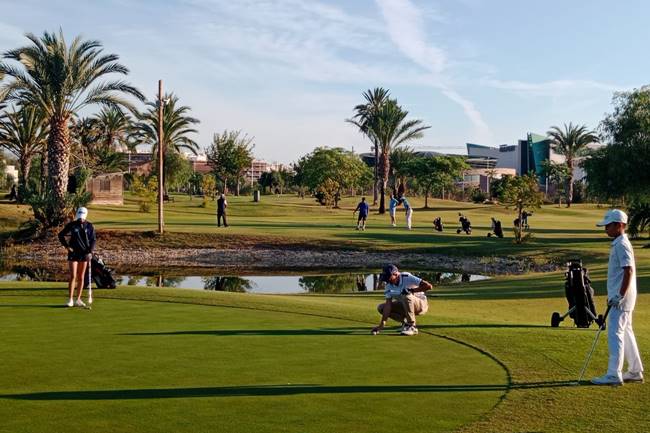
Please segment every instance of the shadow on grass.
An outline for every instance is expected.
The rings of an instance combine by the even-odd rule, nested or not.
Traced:
[[[493,328],[497,329],[501,328],[505,329],[522,328],[526,329],[533,328],[551,328],[547,325],[525,324],[435,324],[433,325],[418,325],[417,327],[420,329],[436,329],[459,328]]]
[[[0,304],[0,307],[21,308],[70,308],[65,305],[39,305],[31,304],[33,305],[25,304]]]
[[[510,389],[530,389],[575,386],[575,382],[561,381],[552,382],[535,382],[514,384],[510,386],[505,384],[427,385],[392,385],[328,386],[305,384],[213,387],[175,388],[71,391],[58,391],[0,395],[0,399],[43,401],[56,400],[126,400],[149,399],[189,398],[222,397],[242,397],[259,396],[263,397],[314,394],[366,394],[389,393],[434,393],[457,392],[490,392],[499,391],[504,392]]]
[[[203,330],[179,331],[134,333],[126,333],[118,335],[135,336],[161,336],[184,335],[202,335],[225,336],[292,336],[335,335],[368,335],[370,327],[355,327],[353,328],[331,328],[309,329],[283,329],[275,330],[271,329],[257,330],[239,330],[235,329],[229,330]]]

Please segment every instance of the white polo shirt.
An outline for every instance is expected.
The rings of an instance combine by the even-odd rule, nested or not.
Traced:
[[[620,309],[624,311],[631,311],[634,309],[637,295],[635,259],[632,246],[626,234],[617,237],[611,244],[610,256],[608,265],[607,284],[608,300],[620,293],[620,289],[624,278],[624,267],[631,267],[633,272],[628,289],[621,304]]]
[[[386,299],[389,299],[399,297],[402,293],[403,290],[417,288],[420,284],[422,280],[419,278],[407,272],[401,272],[399,279],[396,285],[390,283],[386,283],[385,291],[384,294]],[[417,292],[413,294],[422,299],[427,300],[426,295],[422,292]]]

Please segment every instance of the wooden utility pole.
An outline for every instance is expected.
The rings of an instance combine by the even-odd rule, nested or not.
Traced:
[[[159,80],[158,85],[158,228],[159,234],[164,234],[164,228],[163,203],[164,200],[163,181],[164,154],[163,143],[163,105],[162,84],[162,80]]]

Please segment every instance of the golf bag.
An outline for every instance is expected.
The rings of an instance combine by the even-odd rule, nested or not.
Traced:
[[[532,215],[534,213],[530,212],[524,211],[522,213],[522,229],[525,230],[529,230],[530,228],[528,222],[528,217]],[[519,218],[516,218],[513,222],[513,223],[515,227],[519,227]]]
[[[113,270],[105,265],[105,264],[99,255],[93,254],[90,265],[92,278],[96,288],[105,289],[116,289],[116,281],[113,274]],[[85,273],[84,287],[88,288],[90,284],[89,273]]]
[[[441,219],[441,217],[438,217],[433,220],[434,231],[435,230],[441,233],[443,230],[443,225]]]
[[[494,222],[493,233],[487,233],[489,234],[486,236],[491,237],[493,235],[499,238],[503,238],[504,236],[501,222],[499,220],[495,220]]]
[[[588,328],[594,320],[600,327],[603,323],[603,319],[602,315],[597,315],[593,297],[594,293],[588,274],[587,268],[583,268],[581,260],[572,260],[567,264],[568,268],[565,274],[565,293],[569,306],[569,310],[563,316],[558,312],[553,313],[551,319],[551,327],[558,327],[560,322],[569,316],[573,319],[576,327],[583,328]]]
[[[472,230],[471,225],[471,221],[470,223],[469,219],[464,216],[459,217],[459,221],[461,225],[461,227],[457,229],[457,234],[460,234],[461,231],[463,231],[468,235],[470,235]]]

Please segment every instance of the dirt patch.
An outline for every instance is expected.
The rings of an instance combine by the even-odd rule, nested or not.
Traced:
[[[155,234],[102,231],[98,237],[98,244],[105,247],[97,251],[111,267],[122,270],[185,268],[218,270],[241,273],[256,271],[268,272],[273,271],[320,269],[324,270],[378,268],[389,262],[404,268],[458,271],[476,274],[495,275],[553,271],[559,268],[553,263],[539,264],[525,258],[505,257],[456,257],[437,254],[416,253],[409,251],[364,251],[353,249],[348,245],[332,242],[320,242],[315,246],[312,241],[298,241],[279,238],[266,238],[260,241],[253,237],[174,233],[160,237]],[[64,265],[64,252],[57,239],[50,237],[5,250],[5,257],[11,261],[30,262],[46,268],[58,268]]]

